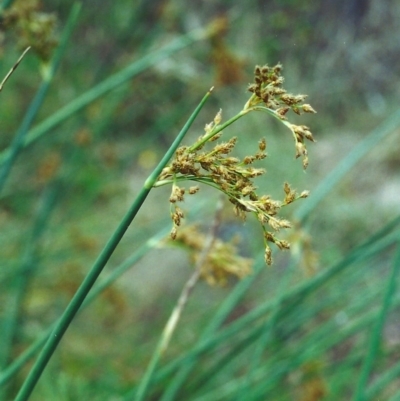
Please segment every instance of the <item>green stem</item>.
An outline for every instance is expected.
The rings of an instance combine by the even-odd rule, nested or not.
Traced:
[[[15,401],[23,401],[28,400],[42,373],[62,338],[86,297],[122,238],[144,202],[162,170],[174,153],[211,93],[209,90],[190,117],[159,164],[145,182],[137,197],[113,234],[101,252],[94,264],[69,303],[46,342],[43,348],[15,399]]]
[[[354,397],[354,401],[362,401],[366,400],[366,389],[368,380],[372,371],[374,361],[378,352],[381,339],[382,332],[386,318],[390,309],[396,289],[396,282],[400,268],[400,242],[399,242],[397,251],[393,263],[392,271],[387,283],[386,291],[384,297],[381,310],[377,317],[374,328],[371,335],[368,353],[365,359],[360,376]]]
[[[39,264],[38,246],[45,230],[51,213],[54,207],[56,199],[56,188],[53,184],[45,193],[39,209],[31,232],[28,238],[25,251],[22,257],[21,263],[18,269],[14,273],[15,276],[10,284],[11,293],[8,294],[8,298],[4,305],[4,315],[0,325],[2,340],[0,354],[0,369],[3,371],[9,361],[16,342],[18,339],[18,323],[20,323],[22,307],[27,288],[35,273]],[[4,394],[0,389],[0,399],[4,399]]]
[[[165,379],[176,372],[176,376],[170,379],[161,400],[166,401],[172,401],[194,367],[198,357],[204,353],[229,340],[233,334],[239,332],[250,325],[254,325],[257,320],[273,309],[276,301],[268,301],[251,311],[216,334],[215,333],[233,307],[238,301],[265,266],[264,261],[260,259],[255,266],[255,273],[239,283],[236,288],[225,301],[219,312],[201,335],[196,345],[184,355],[169,363],[160,371],[155,379],[158,382]],[[352,266],[356,261],[360,262],[386,249],[399,239],[399,233],[390,234],[400,223],[400,217],[397,217],[362,244],[357,247],[342,260],[314,278],[296,286],[284,294],[280,300],[282,305],[289,303],[297,303],[299,299],[303,299],[332,278]],[[135,389],[127,393],[123,399],[127,401],[132,399]]]
[[[113,270],[105,279],[95,285],[85,300],[85,301],[79,311],[90,304],[101,292],[107,288],[137,262],[151,249],[157,245],[167,234],[169,232],[169,228],[160,231],[154,236],[148,240],[135,252],[120,265]],[[54,328],[54,324],[46,330],[35,342],[16,358],[12,362],[9,366],[0,373],[0,387],[7,383],[8,381],[18,373],[23,366],[44,344]]]
[[[248,107],[248,101],[242,111],[224,123],[215,127],[210,133],[206,135],[200,140],[193,145],[188,149],[188,152],[193,152],[199,148],[203,145],[210,139],[237,120],[239,119],[248,113],[252,111],[262,111],[266,112],[272,116],[277,119],[285,125],[290,129],[291,124],[286,121],[282,120],[274,111],[268,108],[261,106],[254,106]]]
[[[1,92],[4,86],[7,81],[11,76],[17,68],[20,63],[26,54],[30,49],[31,48],[30,46],[25,49],[25,50],[14,65],[11,69],[6,75],[3,79],[0,84],[0,92]]]
[[[203,145],[211,138],[217,134],[237,120],[242,117],[250,111],[252,110],[248,109],[247,110],[243,110],[239,113],[224,123],[220,125],[217,125],[210,133],[206,135],[200,140],[193,145],[188,149],[188,152],[193,152],[199,148]]]
[[[0,6],[0,17],[4,10],[5,10],[11,6],[14,0],[4,0],[2,4]]]
[[[15,136],[10,147],[3,165],[0,171],[0,192],[1,192],[11,171],[13,165],[16,160],[19,153],[23,147],[26,136],[30,127],[43,103],[45,97],[50,87],[50,85],[64,53],[78,16],[81,6],[79,3],[75,3],[72,8],[62,37],[61,42],[54,55],[44,79],[31,103]]]
[[[198,183],[202,183],[206,185],[208,185],[219,190],[221,190],[221,188],[215,184],[215,182],[209,177],[202,177],[194,176],[187,175],[189,176],[177,176],[172,179],[158,180],[154,185],[154,187],[161,187],[161,186],[173,184],[177,182],[193,181]]]
[[[211,32],[209,28],[195,30],[173,41],[168,45],[133,62],[125,68],[106,79],[66,105],[29,131],[23,143],[24,148],[76,113],[94,101],[116,88],[161,60],[190,45],[194,42],[203,39],[208,36]],[[0,165],[9,156],[10,150],[7,149],[0,153]]]
[[[201,275],[201,269],[215,241],[223,207],[223,202],[219,200],[211,232],[197,262],[193,273],[184,286],[176,305],[165,326],[162,334],[143,378],[140,383],[136,394],[135,401],[143,401],[150,384],[153,378],[157,365],[166,349],[177,326],[177,324],[188,301],[189,297]]]

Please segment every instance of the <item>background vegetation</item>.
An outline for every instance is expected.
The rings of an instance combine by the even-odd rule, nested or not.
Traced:
[[[399,125],[399,4],[395,0],[305,1],[189,1],[172,0],[103,2],[86,0],[81,7],[66,0],[3,2],[0,24],[1,80],[28,45],[33,46],[0,93],[0,253],[1,311],[0,372],[1,398],[13,400],[34,359],[17,364],[59,316],[147,177],[205,92],[214,85],[216,89],[189,133],[187,143],[198,137],[221,107],[225,119],[239,112],[248,97],[246,90],[256,64],[284,64],[285,87],[294,93],[305,93],[319,114],[301,119],[311,126],[317,143],[309,146],[310,167],[303,173],[287,131],[270,119],[253,114],[235,124],[229,134],[239,136],[241,156],[255,152],[251,145],[264,135],[268,141],[267,175],[259,184],[264,191],[280,197],[284,180],[300,190],[309,189],[312,196],[291,206],[287,217],[300,223],[286,235],[292,243],[292,253],[276,254],[273,268],[264,267],[262,237],[257,226],[236,219],[227,204],[218,234],[226,240],[239,235],[241,255],[255,259],[253,276],[222,288],[201,283],[196,287],[152,383],[147,399],[234,400],[399,400],[399,298],[396,289],[400,259],[395,247],[399,240]],[[154,189],[100,279],[122,276],[92,295],[93,300],[75,319],[32,395],[32,400],[131,400],[142,377],[163,327],[193,267],[188,253],[163,241],[171,227],[169,215],[169,188]],[[219,195],[202,187],[199,194],[185,202],[189,222],[200,222],[204,230],[209,229]]]

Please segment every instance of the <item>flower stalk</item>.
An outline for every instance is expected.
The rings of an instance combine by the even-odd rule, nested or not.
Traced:
[[[150,192],[157,177],[167,163],[172,154],[174,153],[207,100],[211,94],[211,90],[206,94],[190,117],[161,161],[145,182],[142,188],[130,208],[105,246],[90,270],[61,316],[39,355],[32,368],[16,396],[15,401],[24,401],[28,400],[46,366],[53,354],[73,319],[111,256],[138,212]]]

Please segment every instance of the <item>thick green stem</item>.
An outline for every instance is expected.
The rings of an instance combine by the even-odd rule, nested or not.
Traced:
[[[114,251],[144,202],[157,178],[177,148],[211,93],[209,90],[190,117],[161,161],[146,181],[144,185],[128,211],[98,257],[94,264],[76,292],[55,327],[45,344],[15,399],[15,401],[23,401],[28,400],[41,375],[63,336],[80,307]]]
[[[148,240],[120,265],[113,270],[105,279],[100,282],[98,282],[88,295],[79,311],[90,304],[93,300],[97,299],[98,295],[107,288],[123,274],[142,258],[151,249],[159,243],[168,233],[169,229],[163,229]],[[55,325],[48,328],[34,343],[15,359],[12,362],[9,366],[0,373],[0,387],[7,383],[11,378],[15,376],[29,359],[43,346],[53,329]]]

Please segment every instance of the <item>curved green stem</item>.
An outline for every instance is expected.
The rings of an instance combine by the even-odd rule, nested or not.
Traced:
[[[268,108],[264,106],[256,105],[258,106],[253,106],[247,110],[252,111],[262,111],[268,113],[268,114],[276,119],[283,124],[291,131],[293,136],[295,140],[297,143],[297,139],[292,127],[292,124],[288,121],[281,118],[275,110]]]
[[[127,230],[144,202],[162,170],[174,153],[211,93],[210,90],[203,98],[182,129],[169,149],[151,175],[147,179],[135,200],[115,231],[110,238],[87,275],[76,292],[60,318],[56,324],[54,329],[45,344],[15,399],[15,401],[23,401],[28,400],[40,377],[50,359],[62,338],[92,287]]]
[[[209,139],[213,137],[227,127],[237,120],[242,117],[250,111],[252,110],[250,109],[246,109],[248,110],[243,110],[233,117],[224,123],[220,125],[217,125],[210,133],[206,135],[200,140],[193,145],[188,149],[188,152],[193,152],[199,148],[206,143]]]

